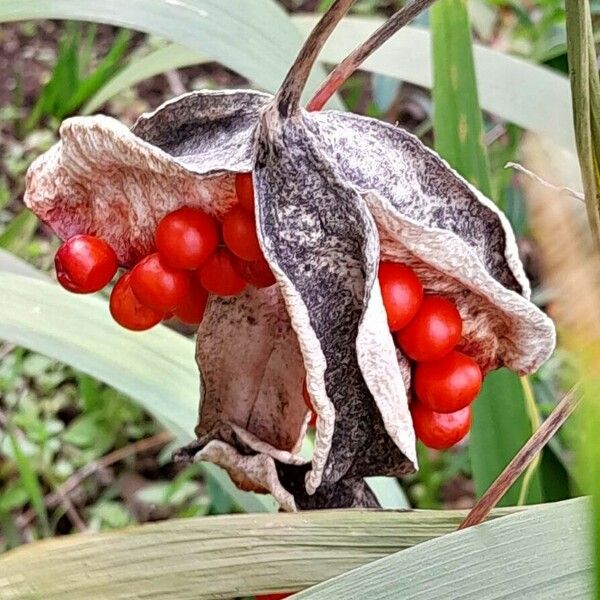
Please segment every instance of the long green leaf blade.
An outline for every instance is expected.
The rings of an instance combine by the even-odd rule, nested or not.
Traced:
[[[150,33],[181,44],[203,55],[218,61],[269,91],[277,90],[301,46],[301,36],[281,6],[273,0],[130,0],[104,0],[100,2],[83,2],[76,0],[3,0],[0,4],[0,22],[34,19],[64,19],[105,23]],[[310,78],[306,92],[307,98],[324,76],[324,71],[318,67]],[[340,101],[333,101],[333,106],[341,107]]]
[[[411,599],[446,600],[453,598],[464,600],[506,599],[515,600],[560,600],[590,597],[592,586],[592,562],[588,550],[587,515],[588,504],[583,498],[534,508],[530,510],[447,535],[377,561],[294,596],[299,599],[324,600],[343,598],[348,600],[368,598],[383,600]]]
[[[0,248],[18,255],[23,253],[32,240],[38,224],[38,219],[32,212],[27,209],[23,209],[18,215],[13,218],[9,224],[0,235]]]
[[[0,339],[21,345],[62,361],[118,389],[131,397],[163,423],[176,436],[178,445],[190,442],[197,416],[199,378],[194,359],[194,345],[192,341],[162,326],[144,333],[130,333],[117,326],[110,317],[106,301],[96,296],[75,296],[46,281],[40,273],[23,261],[0,249]],[[204,464],[204,471],[235,504],[247,512],[277,511],[277,505],[272,497],[239,491],[222,470],[211,464]],[[397,481],[391,478],[374,478],[374,491],[384,506],[390,508],[408,507],[408,503]]]
[[[541,134],[568,149],[575,150],[569,82],[566,77],[549,69],[483,46],[475,44],[474,51],[476,72],[481,105],[484,109],[524,128]],[[417,27],[407,26],[367,60],[363,66],[365,70],[395,78],[426,87],[432,87],[430,35],[428,31]],[[134,61],[112,80],[84,108],[84,114],[90,114],[117,93],[147,78],[169,70],[197,64],[205,59],[195,52],[179,45],[172,45],[160,49],[140,59]],[[320,56],[327,63],[336,64],[355,47],[357,39],[366,39],[382,20],[362,17],[349,17],[341,22]],[[305,38],[316,23],[317,17],[310,15],[293,15],[292,20]],[[514,81],[520,81],[520,86],[513,86]],[[139,77],[135,74],[139,68]]]
[[[481,105],[486,110],[522,127],[537,132],[569,150],[575,149],[569,81],[566,77],[550,69],[486,47],[475,44],[474,49],[477,84]],[[433,86],[432,47],[430,32],[420,27],[406,26],[364,62],[361,68],[429,88]],[[351,16],[344,19],[333,33],[321,54],[321,59],[327,63],[339,63],[356,45],[356,40],[366,39],[384,22],[380,19]],[[306,36],[314,26],[317,17],[300,15],[292,18],[293,22]]]
[[[486,195],[491,195],[491,187],[487,152],[483,143],[483,126],[475,76],[470,25],[466,4],[461,0],[439,0],[431,9],[431,21],[434,79],[433,89],[435,146],[438,153]]]
[[[0,253],[0,269],[7,268],[14,272],[23,272],[23,276],[0,271],[0,339],[26,347],[66,363],[114,387],[131,397],[152,414],[175,435],[178,445],[191,441],[196,420],[199,394],[199,380],[194,358],[194,345],[192,341],[162,326],[140,334],[125,331],[114,323],[110,317],[106,301],[97,296],[77,296],[69,294],[54,284],[26,276],[36,274],[28,269],[20,270],[19,265],[27,264]],[[275,510],[276,506],[270,497],[239,491],[223,479],[224,473],[212,470],[212,475],[240,508],[249,512]]]
[[[467,179],[489,196],[491,192],[491,181],[486,149],[483,144],[483,128],[481,110],[479,106],[473,58],[470,26],[466,4],[460,0],[441,0],[432,7],[431,16],[434,81],[433,93],[435,145],[439,153]],[[477,496],[481,495],[500,473],[531,434],[531,429],[518,376],[506,371],[490,375],[480,396],[473,406],[473,422],[469,447]],[[536,471],[532,477],[528,498],[532,503],[541,501],[539,475]],[[522,484],[522,479],[502,500],[503,504],[517,504],[519,488]]]
[[[473,405],[473,420],[469,448],[476,493],[478,497],[484,493],[532,434],[531,426],[526,412],[522,389],[518,378],[508,370],[502,369],[487,375],[482,392]],[[533,475],[526,502],[537,503],[542,501],[541,486],[538,472]],[[516,505],[523,480],[522,476],[504,496],[499,504],[503,506]]]
[[[132,528],[124,531],[89,535],[73,535],[19,548],[0,558],[0,597],[25,598],[32,592],[47,600],[95,600],[133,596],[149,598],[175,598],[179,600],[198,600],[246,596],[257,593],[301,589],[398,551],[455,530],[465,511],[416,511],[398,512],[345,510],[341,511],[313,511],[295,514],[243,515],[176,520]],[[494,517],[508,513],[496,511]]]

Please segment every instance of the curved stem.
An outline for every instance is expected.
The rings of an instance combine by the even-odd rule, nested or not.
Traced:
[[[336,0],[315,27],[306,41],[286,77],[275,99],[275,103],[282,117],[286,118],[298,110],[300,103],[300,98],[305,86],[312,68],[320,51],[337,24],[351,7],[355,0]]]
[[[415,0],[404,6],[391,17],[368,38],[364,43],[359,46],[334,69],[320,87],[307,105],[307,110],[314,111],[321,110],[326,103],[336,92],[340,87],[360,66],[372,53],[382,45],[399,30],[424,10],[433,4],[436,0]]]

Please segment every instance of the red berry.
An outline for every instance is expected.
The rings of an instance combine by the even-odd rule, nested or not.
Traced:
[[[68,291],[81,294],[97,292],[106,286],[112,279],[118,269],[118,262],[114,250],[104,241],[92,235],[76,235],[61,245],[55,256],[55,268],[59,283]]]
[[[471,419],[471,407],[468,406],[458,411],[450,413],[441,413],[435,412],[416,401],[410,403],[411,414],[416,435],[427,447],[438,450],[448,449],[464,438],[470,429]]]
[[[173,269],[167,266],[159,254],[154,253],[141,260],[131,271],[131,285],[134,293],[140,302],[154,309],[164,313],[173,311],[184,301],[189,290],[190,276],[186,271]]]
[[[315,427],[317,420],[317,415],[312,403],[308,390],[307,385],[305,379],[303,386],[303,398],[306,406],[311,412],[311,417],[309,423],[309,427]]]
[[[422,404],[433,411],[444,413],[451,413],[459,410],[469,405],[479,394],[482,384],[482,374],[479,365],[471,358],[457,351],[452,351],[440,360],[418,364],[415,371],[414,382],[416,395]]]
[[[207,302],[208,293],[197,281],[191,281],[188,293],[184,300],[175,311],[175,315],[182,322],[192,325],[199,325],[203,318]]]
[[[225,217],[222,226],[223,238],[226,245],[235,255],[244,260],[251,261],[255,261],[263,258],[256,231],[256,226],[254,216],[241,208],[236,206],[229,211]]]
[[[260,595],[255,596],[256,600],[282,600],[291,596],[293,594],[291,593],[274,593],[270,594]]]
[[[234,263],[234,258],[228,250],[224,249],[219,249],[216,253],[212,255],[200,269],[198,273],[199,280],[202,286],[211,293],[221,296],[228,296],[240,294],[246,288],[246,283],[238,273]]]
[[[381,262],[379,268],[379,281],[389,326],[391,331],[397,331],[408,324],[420,308],[423,298],[423,289],[420,281],[412,269],[403,264],[390,262]]]
[[[440,359],[452,350],[460,340],[462,331],[462,320],[458,311],[452,302],[439,296],[425,296],[418,312],[407,326],[395,334],[396,340],[404,352],[412,359],[420,362]]]
[[[256,261],[245,261],[234,256],[237,271],[246,282],[257,288],[262,288],[269,287],[275,283],[275,278],[265,258],[263,257]]]
[[[194,270],[200,267],[215,250],[219,240],[218,226],[213,218],[199,209],[184,207],[165,216],[160,222],[155,234],[155,241],[157,249],[166,263],[173,268],[177,269]]]
[[[235,179],[235,188],[237,197],[242,208],[249,212],[254,212],[254,191],[252,173],[237,173]]]
[[[125,273],[117,282],[112,291],[110,298],[110,311],[112,316],[115,321],[125,328],[135,331],[140,331],[150,329],[161,321],[165,315],[161,312],[157,311],[142,304],[136,297],[131,288],[131,273]]]

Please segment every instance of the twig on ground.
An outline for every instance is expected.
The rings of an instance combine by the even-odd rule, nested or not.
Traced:
[[[121,461],[130,456],[147,451],[166,444],[173,439],[171,434],[167,431],[163,431],[151,437],[141,440],[112,452],[99,459],[92,462],[86,465],[77,471],[53,492],[47,495],[44,499],[45,505],[51,508],[56,506],[61,502],[63,498],[67,498],[82,482],[85,479],[97,471],[105,468],[113,464]],[[17,519],[17,525],[22,528],[29,524],[36,516],[35,510],[30,509]]]

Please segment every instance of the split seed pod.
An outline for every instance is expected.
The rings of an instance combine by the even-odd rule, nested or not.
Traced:
[[[271,492],[285,509],[378,505],[364,478],[373,475],[399,476],[416,470],[415,436],[408,408],[410,383],[408,362],[395,347],[388,327],[377,276],[380,259],[405,262],[414,268],[428,292],[452,298],[465,321],[460,349],[476,359],[484,372],[504,365],[519,373],[533,372],[552,352],[555,332],[551,321],[529,301],[530,290],[509,224],[499,210],[416,138],[397,127],[368,118],[334,111],[308,113],[299,107],[300,94],[321,45],[352,2],[338,0],[315,28],[276,97],[253,91],[194,92],[175,99],[139,119],[131,131],[114,119],[103,116],[68,119],[61,127],[61,141],[34,163],[28,174],[26,204],[64,239],[83,232],[98,235],[114,246],[122,266],[130,266],[152,250],[154,232],[161,217],[182,206],[196,206],[219,219],[235,204],[234,173],[252,171],[255,189],[257,229],[262,249],[277,281],[267,289],[250,289],[236,298],[211,297],[198,333],[197,354],[203,389],[195,442],[179,452],[179,457],[211,461],[225,468],[240,488]],[[313,460],[303,459],[298,453],[310,419],[301,394],[304,379],[318,417]]]

